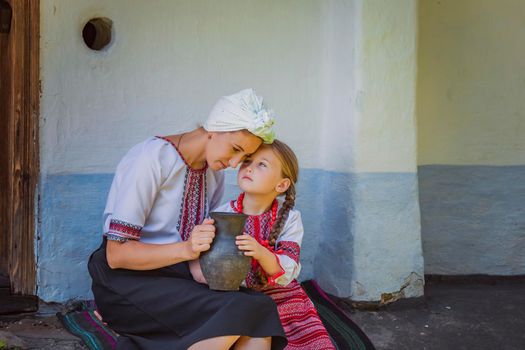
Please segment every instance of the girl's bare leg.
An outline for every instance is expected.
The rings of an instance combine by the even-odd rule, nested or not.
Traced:
[[[241,336],[235,344],[234,350],[240,350],[244,349],[249,350],[269,350],[271,347],[271,337],[259,338],[254,338],[245,336]]]
[[[240,336],[221,336],[203,340],[196,343],[189,347],[188,350],[227,350],[238,340]]]

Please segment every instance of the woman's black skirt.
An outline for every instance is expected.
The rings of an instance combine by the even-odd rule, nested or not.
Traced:
[[[159,269],[147,271],[140,271],[121,269],[112,269],[107,265],[105,243],[91,255],[88,266],[92,281],[92,289],[98,309],[106,323],[119,334],[117,349],[153,349],[157,350],[168,349],[186,349],[198,341],[220,336],[235,335],[254,337],[272,337],[272,349],[283,349],[287,343],[284,331],[281,325],[276,306],[272,299],[264,294],[243,288],[238,292],[211,291],[208,287],[193,280],[186,262]]]

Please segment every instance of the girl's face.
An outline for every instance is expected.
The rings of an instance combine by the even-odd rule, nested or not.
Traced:
[[[244,192],[252,194],[272,194],[276,196],[286,191],[290,185],[290,179],[282,177],[282,171],[279,159],[269,146],[263,145],[253,154],[244,160],[237,175],[237,181],[239,186]]]
[[[245,130],[230,132],[211,132],[206,147],[206,160],[210,168],[215,171],[220,170],[230,167],[235,168],[247,156],[255,152],[262,143],[262,140],[258,137]]]

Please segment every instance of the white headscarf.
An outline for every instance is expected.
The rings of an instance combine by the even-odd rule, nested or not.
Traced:
[[[253,134],[263,139],[264,143],[271,144],[275,138],[275,132],[271,129],[275,121],[275,115],[273,110],[266,108],[263,104],[263,99],[257,95],[253,89],[246,89],[232,95],[221,97],[212,110],[207,120],[203,126],[207,131],[224,132],[246,129]]]

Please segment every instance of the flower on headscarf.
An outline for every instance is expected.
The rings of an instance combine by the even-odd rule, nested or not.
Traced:
[[[252,133],[262,138],[265,143],[272,143],[275,138],[275,133],[272,127],[275,123],[275,114],[273,110],[263,108],[256,113],[256,118],[254,121],[254,127]]]
[[[247,129],[253,134],[262,138],[265,143],[272,143],[275,138],[275,133],[272,129],[272,127],[275,123],[275,114],[273,110],[266,108],[263,102],[263,98],[258,96],[253,89],[247,89],[240,92],[242,96],[240,100],[242,108],[251,112],[254,114],[253,123],[253,127]]]
[[[275,114],[273,110],[266,108],[261,97],[257,96],[253,89],[246,89],[232,95],[222,97],[213,108],[204,126],[207,131],[230,131],[246,129],[253,134],[261,138],[266,143],[272,143],[275,138],[275,132],[271,129],[275,122]]]

